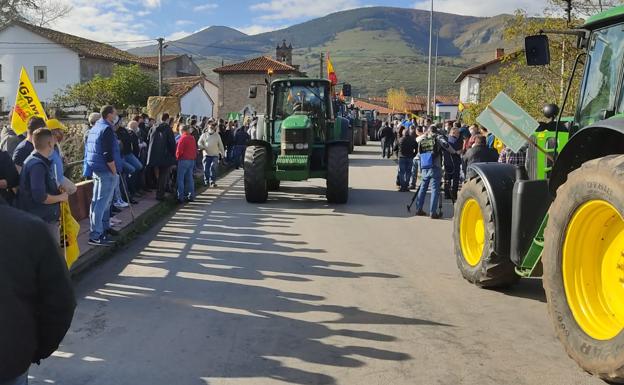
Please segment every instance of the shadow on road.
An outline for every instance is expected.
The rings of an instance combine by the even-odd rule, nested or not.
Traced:
[[[322,370],[314,370],[311,364],[350,368],[365,366],[365,359],[404,361],[412,358],[407,353],[382,348],[383,344],[397,340],[392,334],[365,330],[367,325],[395,325],[399,327],[445,327],[452,326],[424,319],[368,311],[359,307],[327,303],[324,295],[267,287],[274,280],[285,282],[286,288],[329,277],[345,279],[394,279],[400,276],[366,270],[365,266],[355,263],[322,259],[325,249],[308,245],[301,235],[290,230],[295,218],[291,208],[318,206],[320,197],[289,200],[290,214],[283,209],[284,201],[308,190],[286,187],[266,205],[244,205],[231,203],[230,199],[241,200],[241,187],[234,186],[216,205],[203,195],[194,203],[184,206],[164,224],[142,238],[143,245],[129,250],[105,263],[114,274],[101,275],[101,268],[85,274],[77,291],[80,302],[74,324],[60,349],[65,356],[33,372],[32,384],[44,379],[71,385],[130,384],[209,384],[214,379],[257,379],[256,384],[267,378],[291,384],[336,384],[336,379]],[[370,194],[365,190],[356,201],[363,205]],[[297,211],[297,216],[318,214]],[[323,215],[341,216],[340,212]]]

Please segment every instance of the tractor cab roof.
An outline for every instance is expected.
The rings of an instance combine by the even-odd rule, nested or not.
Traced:
[[[624,22],[624,5],[620,5],[609,9],[605,11],[599,13],[588,18],[582,28],[592,30],[596,29],[621,22]]]
[[[272,85],[278,83],[290,82],[293,84],[308,84],[312,82],[319,83],[325,83],[329,85],[330,81],[326,79],[310,78],[303,78],[299,77],[297,78],[282,78],[274,80],[271,83]]]

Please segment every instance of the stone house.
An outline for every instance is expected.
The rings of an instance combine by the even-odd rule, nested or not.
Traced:
[[[292,65],[292,46],[286,46],[284,41],[283,46],[278,46],[276,51],[278,60],[265,56],[255,58],[242,62],[220,67],[213,70],[219,75],[218,117],[224,119],[231,113],[238,113],[243,115],[264,114],[266,109],[265,89],[264,85],[270,70],[273,74],[271,78],[303,76],[297,66]],[[254,99],[248,99],[248,90],[251,85],[258,85],[258,97]]]
[[[189,55],[185,54],[178,55],[163,55],[162,59],[163,63],[163,78],[171,78],[193,76],[198,76],[202,74],[201,70]],[[145,56],[147,57],[142,57],[142,59],[158,67],[158,56]]]
[[[157,66],[147,60],[106,44],[19,21],[11,21],[0,28],[0,41],[12,43],[8,45],[1,45],[0,54],[0,113],[10,110],[14,101],[21,68],[25,68],[42,102],[49,102],[61,90],[70,85],[91,80],[97,74],[106,77],[111,76],[114,64],[138,64],[147,71],[157,74]]]

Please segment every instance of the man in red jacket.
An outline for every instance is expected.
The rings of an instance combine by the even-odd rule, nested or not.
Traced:
[[[194,201],[195,196],[193,172],[197,150],[197,146],[194,138],[190,132],[190,128],[188,125],[184,125],[180,128],[181,136],[177,144],[176,153],[176,158],[178,162],[177,171],[177,198],[180,203],[184,203],[185,200],[190,202]]]

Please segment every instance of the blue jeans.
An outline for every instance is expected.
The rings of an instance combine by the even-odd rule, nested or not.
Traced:
[[[0,382],[0,385],[27,385],[28,383],[28,371],[21,375],[16,378],[9,380]]]
[[[439,200],[439,193],[441,185],[442,171],[440,167],[435,167],[422,170],[422,179],[418,194],[416,210],[419,211],[423,209],[424,204],[430,181],[433,182],[431,189],[430,206],[430,215],[435,213]]]
[[[413,161],[413,163],[411,171],[410,186],[411,186],[415,187],[417,182],[420,165],[420,163],[419,158],[415,157]]]
[[[109,223],[110,217],[110,208],[115,191],[119,183],[119,176],[108,172],[93,172],[93,196],[90,209],[90,239],[96,240],[101,238],[110,227]]]
[[[194,182],[193,173],[195,164],[195,160],[179,160],[177,170],[177,197],[179,201],[183,201],[185,198],[194,199],[195,197]]]
[[[134,174],[139,171],[143,168],[143,166],[139,159],[133,154],[131,153],[132,154],[128,154],[123,157],[124,164],[123,165],[123,172],[130,175]]]
[[[203,160],[204,180],[204,184],[213,183],[216,181],[217,174],[218,156],[204,156]]]
[[[411,172],[413,161],[413,157],[400,157],[398,161],[399,167],[399,181],[401,189],[407,189],[410,180]]]
[[[234,148],[233,152],[234,162],[235,167],[241,167],[243,164],[243,157],[245,152],[246,146],[244,145],[235,145]]]

